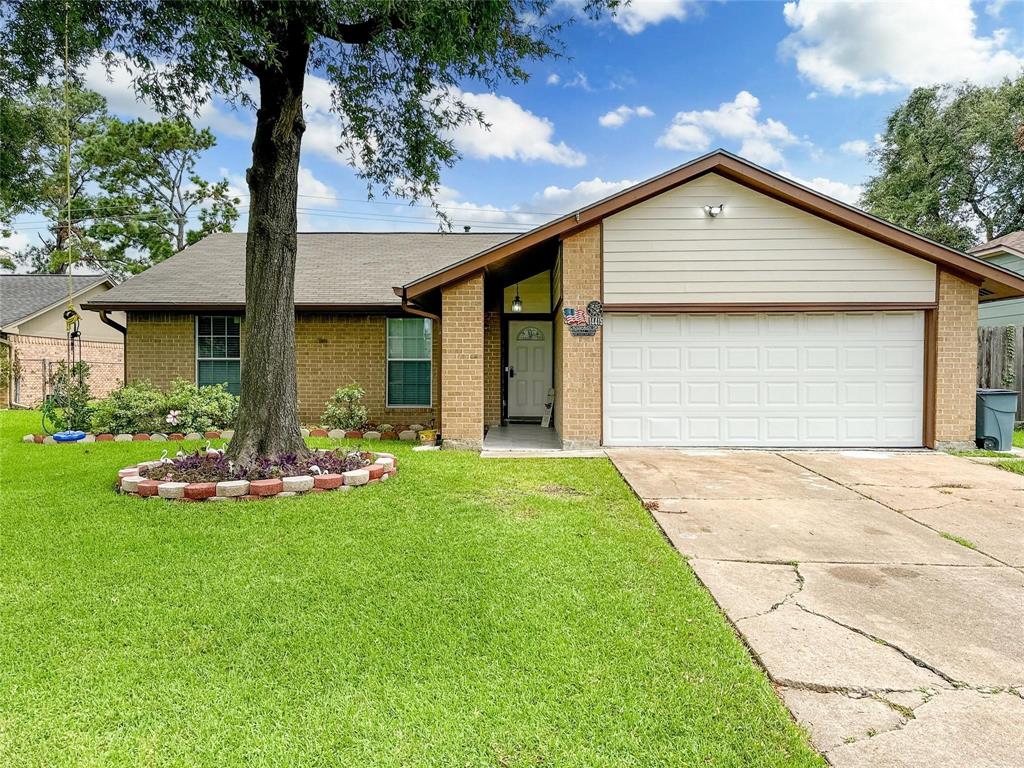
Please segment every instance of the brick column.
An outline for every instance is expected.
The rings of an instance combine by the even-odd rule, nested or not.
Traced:
[[[483,441],[484,413],[484,307],[483,274],[479,273],[442,289],[442,304],[441,427],[445,448],[480,450]]]
[[[941,272],[939,277],[938,306],[936,313],[936,376],[935,397],[936,401],[935,430],[937,447],[969,445],[974,448],[977,369],[978,286],[949,273]]]
[[[501,390],[503,374],[501,363],[501,313],[497,310],[484,312],[484,422],[487,427],[501,424]]]
[[[571,336],[561,316],[554,317],[557,337],[555,345],[556,427],[565,449],[585,449],[600,446],[602,433],[602,329],[593,337]],[[584,310],[589,302],[602,299],[602,255],[601,226],[597,224],[563,239],[561,256],[562,306]]]

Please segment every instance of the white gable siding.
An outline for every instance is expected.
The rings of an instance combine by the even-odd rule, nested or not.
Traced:
[[[604,303],[611,304],[794,303],[820,302],[843,303],[935,302],[936,274],[935,265],[826,221],[715,174],[709,174],[604,219]],[[704,204],[725,203],[725,212],[713,220],[703,212]]]

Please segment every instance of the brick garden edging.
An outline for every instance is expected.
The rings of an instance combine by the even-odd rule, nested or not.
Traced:
[[[348,491],[355,487],[384,481],[397,474],[397,459],[390,453],[372,453],[373,459],[368,466],[338,474],[302,475],[253,481],[241,480],[228,480],[216,482],[188,483],[150,479],[140,476],[139,471],[159,467],[163,461],[149,461],[119,470],[117,488],[119,493],[147,498],[151,497],[185,501],[239,501],[289,497],[311,493],[335,491]]]
[[[85,437],[76,443],[149,441],[156,442],[192,440],[221,439],[230,440],[234,434],[234,430],[210,430],[203,433],[137,433],[133,434],[127,433],[118,434],[104,433],[97,434],[87,433]],[[29,434],[22,437],[22,442],[44,444],[60,444],[51,435]]]
[[[87,433],[85,437],[76,443],[150,441],[154,442],[215,439],[230,440],[234,434],[234,430],[212,430],[202,433],[127,433],[117,434],[105,433],[97,434]],[[329,430],[317,428],[312,429],[302,428],[301,432],[303,437],[326,437],[334,439],[397,440],[408,441],[416,441],[423,426],[415,425],[400,432],[380,432],[371,430],[363,431],[347,431],[336,429]],[[22,442],[42,444],[60,444],[52,436],[39,434],[28,434],[22,437]]]

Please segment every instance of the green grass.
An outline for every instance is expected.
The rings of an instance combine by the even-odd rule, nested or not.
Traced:
[[[1024,430],[1018,430],[1013,432],[1013,446],[1018,447],[1024,448]]]
[[[710,599],[606,460],[483,460],[471,453],[416,453],[396,444],[401,473],[391,481],[355,491],[257,503],[185,504],[117,496],[111,491],[118,467],[158,456],[161,446],[143,443],[45,446],[17,442],[34,428],[35,414],[0,414],[0,766],[823,766]]]
[[[940,536],[945,539],[949,540],[969,549],[976,549],[976,545],[968,539],[959,536],[945,531],[941,531]]]

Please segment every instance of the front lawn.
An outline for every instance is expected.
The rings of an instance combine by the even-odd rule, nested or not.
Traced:
[[[358,491],[263,502],[185,504],[116,496],[111,491],[118,467],[159,456],[165,444],[134,443],[46,446],[18,442],[36,427],[37,414],[0,412],[0,760],[3,766],[613,766],[822,766],[681,556],[673,551],[607,460],[482,460],[472,453],[416,453],[398,445],[399,477]]]

